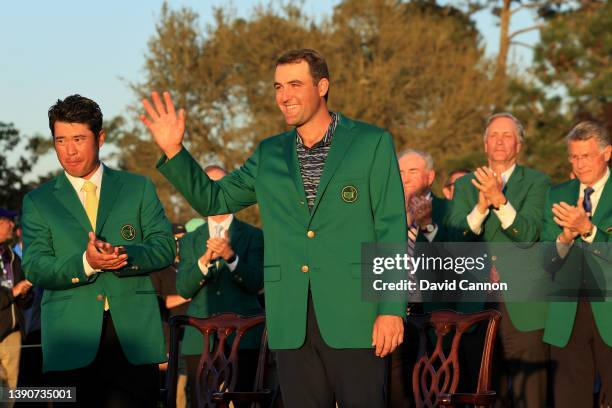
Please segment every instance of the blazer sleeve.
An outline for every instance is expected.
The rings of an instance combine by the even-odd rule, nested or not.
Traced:
[[[239,259],[238,263],[233,272],[229,272],[229,267],[227,272],[230,273],[233,282],[243,290],[249,293],[258,293],[263,287],[263,258],[264,248],[262,231],[258,229],[254,228],[249,232],[250,236],[249,244],[245,251],[238,253]]]
[[[446,235],[449,242],[473,242],[479,240],[479,236],[473,233],[467,221],[467,217],[473,209],[473,205],[470,205],[470,197],[472,193],[471,189],[476,188],[470,183],[471,176],[465,176],[456,181],[455,190],[453,201],[447,221],[446,230]]]
[[[218,181],[212,181],[184,147],[173,159],[167,160],[165,156],[161,158],[157,165],[158,169],[168,180],[186,199],[197,212],[204,216],[220,214],[235,213],[244,208],[256,203],[255,182],[257,175],[261,143],[251,157],[238,169]]]
[[[176,246],[170,223],[166,217],[163,207],[157,196],[154,185],[150,179],[146,178],[143,190],[143,194],[140,206],[140,213],[141,225],[143,236],[142,242],[131,245],[124,245],[128,256],[128,265],[125,267],[116,271],[115,274],[119,276],[126,276],[146,274],[166,267],[173,263],[176,253]]]
[[[95,280],[97,273],[89,277],[85,275],[82,261],[84,248],[75,248],[74,253],[60,257],[55,254],[52,244],[52,236],[50,227],[39,211],[36,202],[27,194],[23,199],[22,217],[24,249],[22,266],[25,276],[33,285],[46,289],[57,290],[68,289],[83,285]],[[74,278],[78,278],[78,283],[73,283]]]
[[[405,243],[407,238],[407,231],[403,189],[397,160],[393,145],[392,137],[388,132],[384,132],[380,138],[378,145],[374,153],[373,163],[370,172],[370,186],[372,211],[377,242],[394,244]],[[394,315],[405,317],[406,302],[396,302],[381,300],[378,305],[378,315]]]
[[[199,235],[196,230],[186,235],[179,240],[179,261],[176,282],[177,293],[184,298],[193,298],[199,292],[201,288],[211,280],[213,275],[210,270],[208,275],[204,276],[199,267],[198,260],[204,250],[197,252],[194,240],[201,235]],[[199,228],[208,228],[207,223]],[[202,248],[204,248],[206,242],[201,242]]]

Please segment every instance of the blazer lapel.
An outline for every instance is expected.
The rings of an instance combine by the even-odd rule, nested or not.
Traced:
[[[514,202],[515,209],[518,213],[520,209],[516,207],[516,204],[519,200],[520,196],[523,192],[523,188],[524,170],[523,166],[517,165],[516,166],[509,179],[508,179],[504,188],[504,194],[510,203]],[[491,239],[498,232],[501,227],[501,223],[498,217],[490,214],[488,220],[489,228],[492,232]]]
[[[609,225],[600,225],[604,220],[606,216],[612,213],[612,174],[608,179],[605,185],[601,195],[599,199],[597,207],[593,215],[592,220],[594,224],[605,230]]]
[[[324,168],[317,191],[315,202],[310,215],[312,219],[330,181],[337,170],[349,148],[354,138],[352,137],[351,130],[355,124],[351,120],[340,114],[340,116],[338,124],[332,138],[332,143],[325,163]]]
[[[242,222],[236,218],[235,214],[234,217],[230,225],[228,233],[229,233],[230,241],[232,247],[236,252],[239,247],[240,249],[241,242],[244,237],[241,233],[242,227]]]
[[[118,195],[121,189],[122,185],[121,179],[117,175],[115,171],[105,166],[103,170],[101,187],[96,224],[96,234],[98,235],[102,229],[114,204],[117,200]]]
[[[54,196],[79,223],[88,233],[92,228],[84,208],[76,192],[63,172],[57,179],[55,187]]]
[[[294,184],[296,193],[300,202],[303,203],[300,207],[302,207],[302,215],[307,220],[310,216],[307,204],[306,196],[299,166],[297,155],[297,151],[296,140],[297,134],[295,130],[287,133],[283,140],[283,147],[288,170],[288,173]]]

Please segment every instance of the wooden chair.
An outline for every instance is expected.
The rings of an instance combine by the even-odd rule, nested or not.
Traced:
[[[453,407],[457,405],[473,405],[478,407],[489,406],[494,403],[497,394],[490,389],[492,357],[493,350],[501,315],[498,311],[492,310],[465,314],[449,310],[442,310],[422,315],[410,315],[407,320],[414,325],[419,333],[419,349],[416,363],[413,370],[412,385],[415,401],[418,408],[425,407],[429,408],[443,406]],[[477,388],[474,393],[456,393],[460,376],[459,355],[459,347],[462,336],[467,330],[482,321],[488,321],[487,326],[478,379]],[[434,331],[436,338],[435,347],[429,355],[427,349],[428,335],[431,327]],[[452,332],[450,351],[446,356],[443,345],[445,337]]]
[[[265,323],[265,314],[249,317],[245,317],[232,313],[224,313],[207,318],[199,318],[188,316],[175,316],[170,319],[170,351],[167,380],[167,407],[174,408],[176,404],[176,393],[178,372],[179,344],[181,332],[184,326],[193,326],[201,332],[203,337],[203,351],[200,359],[196,382],[198,400],[197,407],[229,407],[229,402],[258,404],[263,407],[270,403],[273,399],[273,393],[269,390],[263,389],[264,378],[267,354],[267,330],[263,332],[256,375],[252,392],[235,392],[238,370],[238,353],[240,342],[246,332],[254,327]],[[230,346],[227,347],[227,338],[235,334]]]

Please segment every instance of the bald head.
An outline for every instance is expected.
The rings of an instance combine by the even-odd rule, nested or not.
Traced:
[[[227,171],[222,167],[216,165],[212,165],[207,167],[204,169],[205,172],[211,180],[216,181],[221,179],[227,175]]]

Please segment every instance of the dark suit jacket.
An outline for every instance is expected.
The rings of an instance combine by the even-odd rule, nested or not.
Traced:
[[[198,266],[198,259],[204,254],[209,236],[208,223],[204,224],[194,231],[182,237],[179,243],[179,252],[180,262],[178,267],[177,284],[178,293],[183,297],[192,299],[187,312],[189,316],[206,317],[225,312],[232,312],[245,316],[255,315],[264,312],[257,298],[258,293],[263,287],[263,235],[260,229],[234,218],[229,229],[231,245],[238,258],[238,264],[232,273],[222,258],[218,265],[210,268],[205,277]],[[194,328],[186,327],[182,348],[182,354],[200,354],[203,346],[201,334]],[[258,348],[262,330],[251,330],[240,343],[243,348]]]

